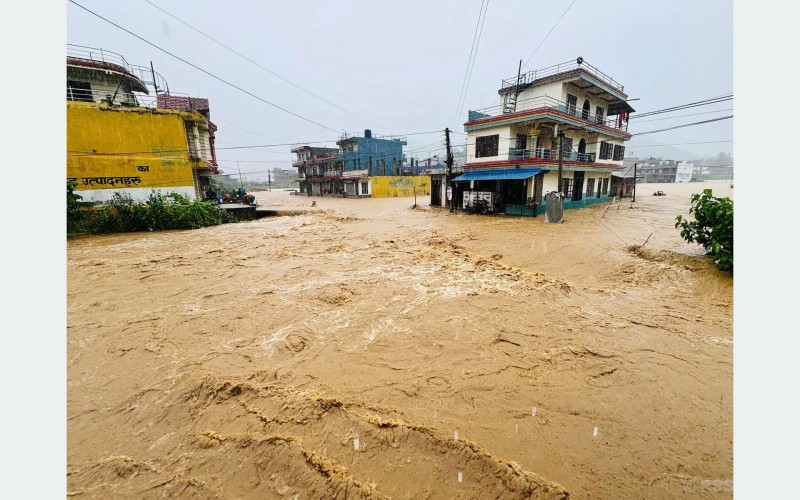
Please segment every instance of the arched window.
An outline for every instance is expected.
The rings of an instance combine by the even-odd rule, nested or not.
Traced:
[[[582,118],[587,119],[589,118],[590,110],[590,103],[588,99],[586,99],[583,104]]]

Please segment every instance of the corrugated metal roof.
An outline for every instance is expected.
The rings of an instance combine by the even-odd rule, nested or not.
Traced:
[[[538,168],[516,168],[514,169],[499,169],[472,171],[466,172],[452,180],[455,182],[460,182],[476,180],[504,180],[523,179],[530,178],[542,171]]]

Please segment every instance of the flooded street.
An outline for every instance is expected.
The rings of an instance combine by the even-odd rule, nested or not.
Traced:
[[[733,277],[716,270],[697,245],[685,245],[674,225],[675,215],[688,213],[691,194],[711,186],[716,196],[734,196],[728,182],[639,185],[636,199],[565,212],[565,224],[545,224],[542,217],[476,216],[427,207],[428,197],[390,199],[344,199],[292,196],[284,191],[255,193],[261,206],[320,210],[303,216],[269,218],[190,231],[83,237],[68,242],[68,423],[68,493],[75,498],[153,498],[174,495],[202,498],[566,498],[617,498],[732,497],[732,492],[699,489],[700,480],[733,480],[733,295]]]

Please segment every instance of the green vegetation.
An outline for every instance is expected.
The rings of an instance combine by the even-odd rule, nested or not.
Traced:
[[[725,271],[733,271],[733,201],[728,197],[719,198],[712,196],[712,189],[705,189],[702,194],[692,194],[690,214],[694,217],[694,221],[690,221],[679,215],[676,219],[675,227],[680,228],[681,238],[690,243],[695,242],[702,245],[719,269]]]
[[[70,236],[85,231],[83,230],[88,213],[84,208],[92,203],[82,202],[82,196],[73,193],[77,183],[73,181],[67,183],[67,234]]]
[[[153,191],[145,202],[136,202],[127,194],[115,193],[112,199],[100,205],[82,202],[79,195],[74,194],[74,185],[67,184],[67,207],[68,235],[84,232],[98,234],[124,232],[153,231],[175,229],[194,229],[233,221],[228,213],[213,202],[190,201],[176,192],[165,195]]]

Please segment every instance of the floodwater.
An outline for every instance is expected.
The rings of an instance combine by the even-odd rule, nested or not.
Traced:
[[[158,498],[175,495],[198,498],[617,498],[732,497],[721,485],[733,479],[732,418],[732,276],[715,270],[696,245],[684,244],[674,226],[674,216],[688,211],[690,194],[712,186],[716,195],[733,195],[727,182],[639,185],[636,200],[565,212],[565,224],[545,224],[542,218],[450,214],[441,209],[412,208],[413,198],[347,200],[294,196],[282,191],[256,193],[261,205],[309,208],[314,200],[320,212],[186,231],[79,238],[68,242],[68,493],[73,498]]]

